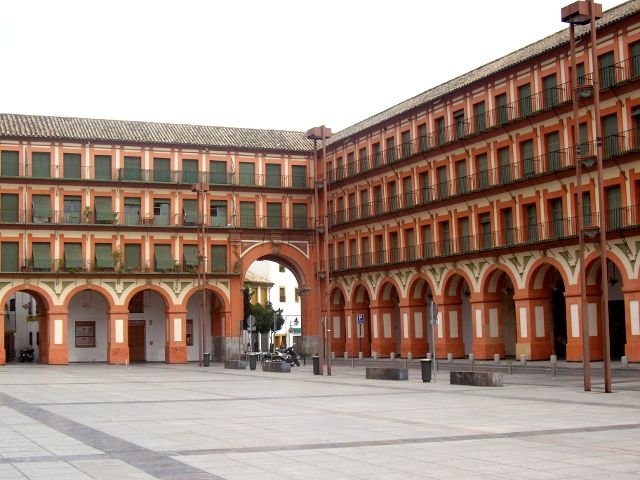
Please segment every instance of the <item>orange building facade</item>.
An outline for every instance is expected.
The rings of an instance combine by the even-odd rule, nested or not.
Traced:
[[[606,12],[598,24],[597,65],[592,65],[588,31],[578,31],[577,74],[580,86],[600,82],[600,118],[595,119],[592,95],[579,100],[579,139],[573,139],[572,88],[567,31],[558,33],[421,94],[333,135],[327,142],[326,157],[315,161],[314,144],[304,133],[0,114],[1,306],[19,291],[32,294],[40,310],[40,357],[45,364],[88,360],[89,349],[100,350],[94,360],[120,364],[143,359],[180,363],[198,359],[197,346],[221,359],[241,351],[242,282],[250,263],[266,258],[284,264],[296,275],[301,295],[304,352],[315,353],[321,348],[324,317],[329,351],[338,355],[425,356],[432,330],[437,358],[473,356],[478,359],[524,355],[533,361],[554,355],[574,361],[582,360],[582,321],[588,322],[591,359],[602,359],[601,291],[608,288],[612,356],[640,362],[640,206],[640,3],[629,2]],[[602,127],[605,225],[599,225],[599,197],[595,182],[596,122]],[[205,323],[199,324],[198,228],[204,221]],[[578,262],[578,214],[585,225],[586,312],[582,312]],[[601,285],[597,236],[604,227],[608,241],[607,285]],[[575,162],[583,163],[583,212],[576,208]],[[429,322],[432,301],[437,305],[436,322]]]

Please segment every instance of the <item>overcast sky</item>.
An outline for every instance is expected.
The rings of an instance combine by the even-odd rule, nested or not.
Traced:
[[[337,131],[406,99],[566,27],[560,20],[560,9],[572,0],[393,0],[288,0],[108,0],[0,0],[0,112],[299,130],[325,124]],[[604,10],[624,2],[617,0],[602,0]]]

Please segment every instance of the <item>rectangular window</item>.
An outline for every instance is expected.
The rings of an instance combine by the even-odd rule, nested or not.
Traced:
[[[554,238],[560,237],[564,235],[564,229],[563,210],[562,199],[558,198],[550,201],[550,209],[552,218],[551,227],[551,233]]]
[[[139,225],[141,220],[141,199],[138,197],[124,197],[124,225]]]
[[[2,223],[17,223],[20,217],[18,205],[19,205],[19,194],[4,194],[0,194],[0,219]]]
[[[456,162],[457,180],[457,194],[464,194],[468,192],[468,180],[467,171],[466,160],[463,160]]]
[[[620,152],[618,132],[617,115],[616,113],[602,117],[602,132],[604,143],[605,158],[609,158],[618,155]]]
[[[112,207],[112,201],[111,197],[102,196],[98,197],[95,197],[94,201],[95,207],[95,224],[110,224],[114,223],[115,216]]]
[[[411,261],[415,260],[416,256],[415,247],[415,232],[413,228],[405,230],[406,255],[404,259]]]
[[[555,74],[552,74],[548,76],[543,78],[544,100],[544,108],[550,108],[558,104],[558,95],[557,78]]]
[[[227,267],[227,249],[226,245],[211,245],[211,271],[216,272],[226,272],[230,270]]]
[[[511,208],[507,208],[502,210],[503,234],[503,245],[512,245],[514,241],[514,232],[513,217],[513,213]]]
[[[51,161],[49,152],[32,152],[32,176],[36,178],[51,178]]]
[[[460,252],[465,253],[469,252],[470,248],[470,243],[471,239],[470,234],[470,223],[468,217],[464,217],[459,219],[458,227],[459,229],[459,243],[458,247]]]
[[[632,43],[629,47],[629,55],[631,62],[631,75],[633,79],[640,77],[640,41]]]
[[[591,197],[589,192],[583,192],[582,197],[583,222],[583,226],[591,226],[593,223],[591,203]]]
[[[250,162],[239,162],[239,184],[247,186],[255,186],[255,164]]]
[[[51,199],[50,195],[32,195],[32,223],[51,223],[52,216],[51,205]]]
[[[184,270],[193,272],[197,271],[198,267],[198,245],[183,245],[183,260]]]
[[[510,183],[514,177],[512,174],[512,166],[510,160],[510,156],[509,147],[499,148],[498,153],[500,168],[500,179],[503,184]]]
[[[370,207],[369,203],[368,190],[365,189],[360,192],[360,194],[361,214],[362,218],[368,218],[370,214]]]
[[[424,258],[428,258],[432,257],[433,253],[433,245],[431,227],[430,225],[424,225],[422,228],[422,234],[423,252]]]
[[[115,264],[112,249],[112,243],[95,243],[95,267],[98,269],[113,269]]]
[[[561,158],[560,143],[560,139],[559,132],[551,132],[545,136],[545,143],[546,157],[547,171],[552,172],[559,170],[562,166]]]
[[[506,93],[495,96],[496,112],[496,125],[501,125],[505,123],[509,120],[508,115],[507,102],[507,98]]]
[[[519,116],[525,116],[529,115],[532,111],[531,98],[531,85],[528,83],[518,87],[518,98]]]
[[[19,153],[16,151],[0,151],[0,175],[4,177],[16,177],[20,175],[19,160]]]
[[[389,203],[390,211],[396,211],[399,207],[398,197],[396,184],[395,180],[387,184],[387,190],[389,198]]]
[[[362,237],[361,240],[361,245],[363,262],[363,266],[367,266],[371,265],[372,261],[371,257],[370,248],[369,237]]]
[[[154,246],[154,271],[169,271],[173,270],[175,265],[171,252],[171,245],[159,244]]]
[[[340,180],[344,178],[344,164],[343,159],[342,157],[338,157],[336,163],[336,180]]]
[[[1,242],[1,248],[0,252],[1,258],[1,268],[2,272],[17,272],[19,269],[19,246],[18,242]]]
[[[141,268],[141,244],[125,244],[124,249],[124,264],[125,270],[130,271],[139,271]]]
[[[386,139],[387,155],[387,161],[388,163],[392,163],[396,161],[397,159],[395,141],[394,137],[390,137]]]
[[[619,185],[617,185],[605,189],[606,203],[606,225],[608,230],[621,228],[624,226],[623,221],[623,215],[621,197],[621,189]]]
[[[153,181],[158,182],[171,182],[170,162],[170,158],[161,158],[153,157]]]
[[[366,147],[364,147],[359,150],[359,155],[360,171],[362,172],[366,172],[369,168],[367,155],[367,151]]]
[[[349,176],[352,177],[356,174],[356,167],[355,156],[354,152],[349,152],[347,158]]]
[[[520,143],[520,151],[522,160],[523,168],[523,176],[527,178],[535,175],[536,171],[535,166],[533,140],[527,140]]]
[[[427,171],[420,173],[421,202],[424,203],[429,202],[431,198],[430,191],[429,173],[430,172]]]
[[[420,150],[423,152],[427,150],[428,149],[428,145],[427,128],[426,124],[422,124],[418,126],[418,133],[420,144]]]
[[[350,193],[348,199],[349,205],[348,210],[349,208],[348,217],[350,221],[357,220],[358,216],[357,215],[356,202],[355,193]]]
[[[338,245],[338,260],[339,270],[343,270],[347,267],[346,266],[345,245],[344,242],[339,242]]]
[[[337,209],[338,207],[337,215],[337,219],[338,223],[344,223],[345,221],[345,214],[344,197],[339,197],[337,200]]]
[[[615,58],[613,50],[611,51],[599,56],[598,58],[600,86],[601,90],[611,87],[617,83],[616,78]]]
[[[378,168],[381,164],[381,152],[380,143],[374,143],[372,147],[373,147],[374,166]]]
[[[537,209],[536,204],[530,204],[526,206],[527,236],[527,241],[532,242],[538,241],[539,237],[538,230],[539,228],[538,224]]]
[[[447,166],[437,167],[438,187],[438,198],[443,199],[448,197],[448,191],[447,170]]]
[[[228,219],[227,200],[211,200],[210,204],[209,215],[210,213],[209,225],[215,227],[226,227],[228,224]]]
[[[373,191],[374,195],[374,203],[375,215],[379,215],[383,213],[383,212],[382,190],[381,186],[375,186]]]
[[[357,261],[357,253],[356,240],[351,238],[349,246],[350,260],[350,266],[351,268],[355,268],[358,266]]]
[[[411,144],[410,131],[406,131],[402,132],[402,157],[405,158],[411,156]]]
[[[412,184],[413,180],[411,176],[403,178],[404,208],[409,208],[413,206],[414,202],[413,201],[413,186]]]
[[[297,229],[304,229],[308,228],[308,221],[307,204],[303,203],[293,203],[293,227]]]
[[[39,271],[51,271],[51,244],[48,242],[36,242],[32,244],[32,249],[33,269]]]
[[[122,180],[127,181],[141,181],[142,177],[141,172],[141,158],[132,156],[124,156],[124,168],[122,174]]]
[[[489,187],[488,161],[488,159],[486,154],[481,154],[476,157],[477,183],[476,188],[484,189]]]
[[[286,288],[281,286],[280,288],[279,286],[279,300],[281,303],[285,303],[286,301]]]
[[[437,145],[441,145],[445,143],[446,142],[446,138],[445,121],[443,117],[439,117],[441,118],[436,119],[437,142]]]
[[[182,159],[182,183],[189,184],[193,184],[197,183],[200,179],[198,173],[198,160],[194,159]]]
[[[486,129],[486,109],[485,102],[483,101],[477,103],[473,105],[474,111],[474,130],[476,133],[482,131]]]
[[[398,233],[396,232],[391,232],[390,235],[391,257],[391,262],[396,263],[401,260],[400,259],[399,244],[398,237]]]
[[[247,201],[240,201],[240,226],[246,228],[255,228],[256,222],[256,217],[255,202]]]
[[[154,207],[154,225],[167,226],[171,224],[171,203],[169,199],[154,199],[153,203]]]
[[[64,211],[63,215],[63,219],[64,223],[69,224],[77,224],[82,223],[82,201],[80,196],[70,196],[64,195],[63,205]]]
[[[209,162],[209,180],[210,184],[216,184],[221,185],[228,184],[226,166],[227,165],[225,161],[215,161],[213,160]]]
[[[95,155],[94,158],[95,180],[109,180],[109,181],[113,179],[112,170],[112,157],[109,155]]]
[[[63,153],[63,175],[65,179],[81,179],[81,154]]]
[[[440,237],[441,247],[440,252],[441,250],[442,255],[448,255],[452,252],[451,245],[450,227],[448,221],[444,221],[439,223]]]
[[[453,113],[454,121],[455,126],[456,138],[463,138],[466,134],[466,125],[464,115],[464,110],[459,110]]]
[[[590,155],[591,151],[589,143],[588,128],[587,123],[579,123],[579,129],[580,155]]]
[[[64,266],[66,270],[84,270],[84,263],[82,255],[82,243],[64,243]]]
[[[580,63],[576,65],[577,83],[577,85],[584,85],[586,82],[585,72],[585,68],[584,63]]]
[[[75,348],[96,348],[96,321],[76,321],[74,325]]]
[[[479,221],[481,237],[482,244],[481,247],[485,249],[491,248],[493,246],[492,239],[491,224],[490,213],[484,213],[479,216]]]
[[[183,213],[182,211],[183,218],[183,225],[188,226],[193,226],[197,225],[198,221],[198,203],[197,199],[183,199]]]
[[[282,187],[282,182],[281,165],[279,164],[266,164],[266,168],[265,185],[267,187]]]
[[[384,245],[383,236],[381,235],[376,235],[375,237],[376,253],[376,262],[379,266],[380,265],[385,263],[385,258]]]
[[[307,181],[307,170],[306,166],[302,165],[294,165],[291,167],[292,171],[292,187],[298,189],[302,189],[309,188]]]

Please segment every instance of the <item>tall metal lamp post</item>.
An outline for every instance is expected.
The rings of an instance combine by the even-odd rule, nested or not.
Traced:
[[[192,185],[192,192],[197,193],[197,203],[199,212],[197,233],[198,241],[198,262],[197,285],[201,292],[201,303],[199,311],[199,366],[203,366],[204,356],[204,344],[205,332],[204,323],[205,319],[206,281],[205,248],[205,219],[206,193],[208,190],[208,185],[204,180],[203,176],[199,182]]]
[[[606,244],[606,225],[603,178],[602,150],[603,146],[601,134],[598,64],[595,20],[602,17],[602,6],[591,0],[579,0],[561,9],[561,20],[569,25],[572,77],[573,119],[573,135],[576,148],[576,178],[578,221],[581,305],[584,377],[584,391],[591,391],[589,331],[587,308],[584,256],[584,229],[582,200],[582,167],[591,167],[595,161],[597,167],[599,224],[599,232],[602,295],[601,300],[601,316],[603,324],[603,343],[605,392],[611,392],[611,378],[609,332]],[[594,114],[596,131],[595,158],[588,152],[583,152],[579,143],[579,128],[578,105],[581,98],[585,98],[594,97]],[[590,23],[592,74],[590,83],[586,78],[582,85],[578,84],[576,58],[575,25],[585,25]]]

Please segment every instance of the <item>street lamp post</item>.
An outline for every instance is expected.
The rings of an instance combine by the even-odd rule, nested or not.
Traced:
[[[203,366],[204,352],[204,333],[206,286],[205,244],[205,219],[206,193],[208,190],[208,185],[204,182],[204,178],[201,178],[200,181],[192,186],[192,192],[197,193],[197,203],[199,211],[199,222],[197,230],[198,242],[198,266],[197,283],[198,287],[201,291],[201,303],[199,311],[199,366]]]

